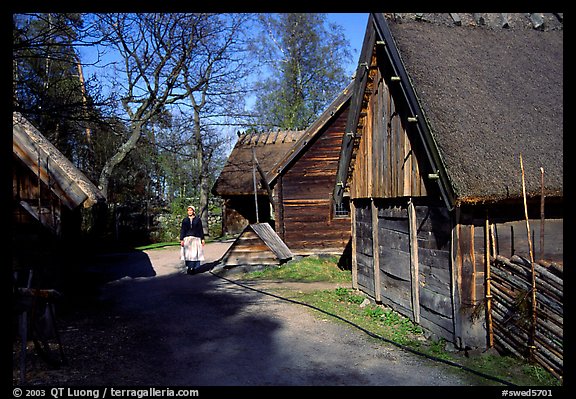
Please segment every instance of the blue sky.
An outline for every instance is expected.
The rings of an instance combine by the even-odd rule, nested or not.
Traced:
[[[352,52],[352,61],[349,67],[349,70],[352,75],[356,67],[362,46],[369,15],[368,13],[328,13],[327,15],[329,20],[340,25],[344,28],[346,37],[348,38]]]
[[[369,13],[327,13],[328,21],[336,23],[344,28],[345,34],[349,41],[352,54],[352,59],[348,68],[349,73],[352,75],[356,67],[361,49],[368,20]],[[95,61],[95,58],[90,56],[89,54],[93,54],[91,50],[87,49],[82,50],[83,57],[87,57],[82,61],[89,63]],[[103,71],[95,71],[87,65],[85,73],[100,73]]]

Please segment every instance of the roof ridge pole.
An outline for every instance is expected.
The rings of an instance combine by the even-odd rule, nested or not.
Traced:
[[[531,13],[529,18],[532,24],[534,29],[543,29],[544,27],[544,22],[543,15],[540,13]]]
[[[460,26],[462,25],[462,22],[460,16],[459,17],[458,13],[449,13],[455,25]]]
[[[509,14],[507,13],[502,13],[500,14],[501,18],[501,27],[504,28],[509,28]]]

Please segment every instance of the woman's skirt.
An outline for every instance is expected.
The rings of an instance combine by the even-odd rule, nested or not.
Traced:
[[[184,239],[184,244],[181,248],[181,260],[188,261],[204,261],[204,255],[202,243],[199,237],[190,236],[186,236]]]

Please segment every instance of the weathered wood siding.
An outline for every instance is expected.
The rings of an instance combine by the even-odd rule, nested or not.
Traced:
[[[376,68],[370,74],[370,84],[365,93],[365,100],[357,132],[360,137],[353,165],[350,183],[350,198],[389,198],[409,196],[415,197],[427,195],[414,152],[401,117],[401,111],[396,109],[396,105],[387,85],[380,75],[380,70]]]
[[[534,255],[536,260],[542,259],[550,262],[563,263],[563,219],[546,219],[544,222],[544,229],[543,240],[541,240],[541,220],[537,219],[529,219]],[[525,220],[519,221],[498,222],[494,223],[494,232],[498,254],[510,258],[514,255],[519,255],[529,260],[529,248]]]
[[[375,296],[373,257],[373,237],[372,232],[373,230],[371,212],[371,201],[363,200],[354,201],[355,236],[353,237],[355,250],[353,254],[353,265],[355,268],[354,272],[357,277],[358,288],[373,297]]]
[[[342,217],[334,218],[332,203],[332,192],[334,187],[339,156],[348,112],[348,105],[337,114],[334,120],[330,123],[315,137],[314,141],[291,166],[281,178],[275,189],[278,200],[277,213],[277,220],[282,220],[282,225],[276,230],[290,249],[296,253],[309,252],[310,250],[319,251],[341,253],[349,240],[351,230],[349,217]]]
[[[434,333],[449,340],[454,338],[453,304],[451,286],[450,253],[451,221],[447,209],[441,206],[419,205],[414,207],[416,232],[412,232],[407,200],[396,201],[384,200],[355,200],[353,205],[355,224],[355,249],[353,262],[358,288]],[[415,233],[416,241],[411,240],[411,233]],[[376,261],[378,277],[374,272]]]
[[[452,339],[454,333],[453,322],[453,309],[450,262],[451,226],[451,220],[448,210],[442,206],[415,206],[416,215],[418,258],[419,280],[419,304],[420,324],[425,328],[445,338]]]

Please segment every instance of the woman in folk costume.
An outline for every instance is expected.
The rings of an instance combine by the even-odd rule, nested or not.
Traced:
[[[198,270],[200,266],[200,261],[204,261],[204,256],[203,247],[205,244],[203,226],[200,217],[196,216],[194,207],[191,204],[187,209],[188,216],[183,219],[182,222],[180,235],[181,251],[181,260],[184,260],[187,268],[187,274],[192,274]]]

